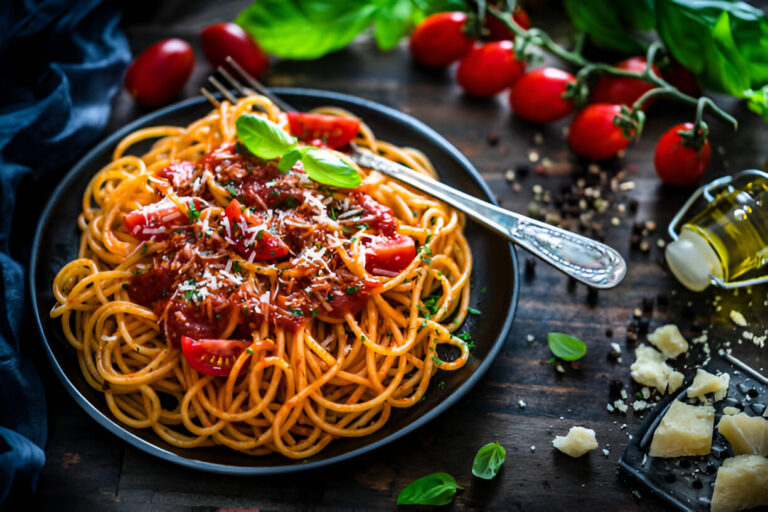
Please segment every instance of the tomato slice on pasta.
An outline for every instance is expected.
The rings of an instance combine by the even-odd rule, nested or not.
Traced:
[[[181,336],[182,353],[192,368],[204,374],[215,376],[228,376],[237,358],[252,344],[248,341],[213,339],[206,339],[196,340],[186,336]]]
[[[224,212],[229,222],[227,239],[238,254],[247,259],[266,260],[278,258],[288,254],[289,248],[280,238],[269,231],[267,226],[259,222],[258,218],[250,213],[237,199],[233,199]]]
[[[396,233],[388,237],[379,236],[375,237],[363,237],[363,244],[366,245],[366,270],[372,274],[392,277],[400,272],[404,269],[412,262],[416,255],[415,243],[413,239],[407,236]]]
[[[347,145],[358,134],[360,126],[360,120],[356,118],[312,113],[288,112],[287,114],[291,133],[300,139],[315,146],[324,146],[330,148],[337,148]]]

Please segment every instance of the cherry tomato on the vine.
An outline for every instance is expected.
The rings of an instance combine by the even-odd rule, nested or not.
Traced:
[[[437,67],[446,66],[463,57],[472,48],[472,40],[464,34],[464,26],[468,16],[462,12],[444,12],[431,15],[426,18],[415,28],[410,37],[409,49],[414,59],[419,63],[426,66]]]
[[[587,106],[578,113],[571,123],[568,134],[568,141],[572,149],[579,155],[595,160],[599,160],[613,157],[630,143],[630,139],[626,138],[621,129],[614,122],[614,118],[621,113],[621,106],[616,104],[592,104]]]
[[[525,68],[525,63],[518,60],[515,55],[512,41],[499,41],[475,45],[466,56],[461,60],[457,70],[457,80],[459,84],[466,93],[476,96],[492,96],[513,85],[524,72]]]
[[[211,25],[200,32],[203,53],[212,66],[217,67],[224,64],[227,56],[231,56],[246,72],[257,78],[266,71],[269,66],[269,59],[267,55],[258,45],[239,25],[229,22],[224,22]]]
[[[685,139],[679,132],[684,131],[693,131],[694,123],[689,122],[676,125],[666,131],[658,141],[654,155],[654,163],[657,173],[663,182],[671,185],[682,186],[690,186],[697,182],[705,172],[711,160],[711,147],[709,141],[705,139],[704,143],[698,150]]]
[[[591,101],[594,103],[610,103],[630,106],[646,92],[654,87],[653,85],[637,78],[622,77],[613,75],[603,74],[592,92]],[[641,73],[646,70],[647,65],[645,57],[631,57],[616,64],[614,67],[620,70]],[[652,68],[657,75],[660,75],[658,68],[654,65]],[[645,101],[643,109],[647,108],[650,103]]]
[[[515,84],[510,92],[509,100],[515,115],[529,121],[540,123],[547,123],[555,121],[564,117],[571,113],[573,109],[573,99],[563,99],[563,95],[566,91],[568,83],[575,83],[576,79],[573,75],[560,69],[546,67],[533,70],[524,74]]]
[[[191,75],[194,64],[194,53],[189,43],[177,38],[173,38],[160,41],[149,47],[136,57],[127,70],[124,81],[125,87],[137,102],[145,106],[155,106],[165,103],[178,95]]]
[[[484,20],[484,25],[488,32],[485,38],[490,41],[509,40],[514,40],[515,34],[503,23],[490,13],[486,13]],[[523,29],[528,30],[531,26],[530,18],[526,11],[518,5],[516,5],[513,14],[514,21]]]

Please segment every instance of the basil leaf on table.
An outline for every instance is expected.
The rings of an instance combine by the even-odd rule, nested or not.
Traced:
[[[489,480],[496,476],[499,470],[505,461],[506,453],[505,449],[497,442],[487,444],[478,450],[473,463],[472,472],[476,477]]]
[[[412,22],[415,6],[412,0],[388,0],[386,4],[376,11],[374,33],[379,48],[383,50],[390,50],[404,37],[412,26]]]
[[[768,85],[764,85],[761,89],[755,90],[749,90],[744,93],[747,99],[747,105],[749,109],[758,114],[768,121]]]
[[[547,336],[549,348],[555,356],[566,361],[574,361],[583,357],[587,350],[585,343],[579,339],[563,333],[551,332]]]
[[[305,171],[311,180],[327,185],[342,188],[356,188],[362,181],[357,169],[328,150],[324,150],[308,146],[305,146],[300,149],[302,155],[301,160]]]
[[[237,135],[241,141],[251,153],[262,158],[271,159],[281,156],[295,147],[297,143],[297,139],[286,132],[276,124],[262,117],[250,114],[244,114],[239,117],[236,122]]]
[[[407,505],[411,504],[420,505],[446,505],[451,502],[457,490],[462,488],[451,475],[443,472],[438,472],[415,480],[403,489],[398,496],[396,502],[397,505]]]

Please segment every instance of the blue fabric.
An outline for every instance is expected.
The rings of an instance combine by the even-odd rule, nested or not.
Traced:
[[[43,450],[47,434],[43,388],[33,366],[20,352],[21,344],[35,348],[35,331],[29,326],[26,263],[29,252],[29,234],[42,208],[44,198],[39,192],[58,180],[69,165],[89,147],[101,133],[108,119],[111,99],[118,89],[130,52],[126,39],[119,26],[120,14],[115,7],[97,0],[2,0],[0,6],[0,132],[0,508],[8,495],[33,491],[45,459]]]

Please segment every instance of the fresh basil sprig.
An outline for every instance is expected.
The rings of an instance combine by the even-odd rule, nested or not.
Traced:
[[[566,361],[574,361],[580,359],[586,354],[587,348],[583,341],[567,334],[555,332],[550,332],[547,336],[549,348],[555,356]]]
[[[356,168],[330,151],[310,146],[298,146],[297,139],[286,132],[275,123],[262,117],[250,114],[244,114],[236,120],[237,135],[250,153],[265,159],[273,159],[280,157],[278,167],[281,172],[288,172],[300,159],[309,178],[318,183],[341,188],[356,188],[362,180]]]
[[[494,478],[505,461],[506,453],[505,449],[497,442],[487,444],[479,449],[475,457],[472,468],[472,472],[476,477],[488,480]]]
[[[450,474],[439,472],[415,480],[403,489],[398,496],[396,502],[397,505],[446,505],[451,502],[457,490],[463,489]]]

